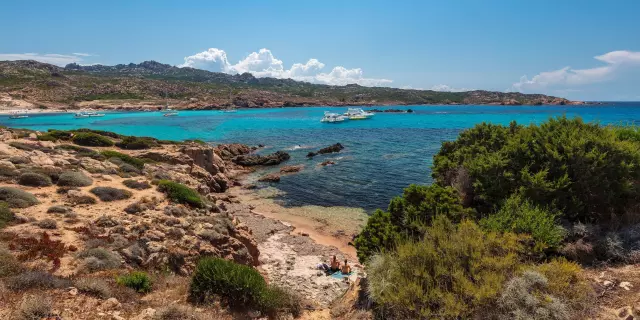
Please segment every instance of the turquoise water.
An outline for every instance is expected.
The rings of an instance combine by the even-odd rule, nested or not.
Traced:
[[[413,108],[414,113],[378,113],[373,119],[335,124],[319,123],[324,111],[344,112],[347,108],[329,107],[290,108],[240,110],[236,113],[225,113],[218,111],[182,111],[178,117],[163,117],[158,112],[108,113],[105,117],[76,119],[71,114],[33,115],[25,119],[10,119],[6,116],[0,117],[1,125],[39,130],[54,129],[70,129],[83,127],[117,132],[122,134],[144,136],[175,140],[199,138],[212,143],[238,142],[253,145],[262,144],[266,146],[260,153],[269,153],[279,150],[287,150],[292,156],[289,164],[305,163],[306,169],[298,174],[285,176],[276,187],[285,192],[281,199],[286,205],[337,205],[359,207],[368,209],[385,208],[390,198],[402,192],[403,188],[412,183],[431,183],[430,170],[433,155],[438,151],[442,141],[455,139],[459,131],[484,121],[499,124],[507,124],[513,120],[526,124],[544,121],[550,117],[565,114],[569,117],[579,116],[588,121],[597,121],[604,124],[640,122],[640,103],[619,103],[602,106],[412,106],[391,107],[403,109]],[[308,161],[305,156],[308,152],[338,142],[347,147],[341,153],[316,157]],[[330,159],[337,165],[322,167],[318,163]]]

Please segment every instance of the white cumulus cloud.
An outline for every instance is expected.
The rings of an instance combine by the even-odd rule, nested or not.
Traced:
[[[605,63],[605,65],[586,69],[574,69],[568,66],[557,70],[542,72],[536,75],[530,79],[526,76],[522,76],[519,82],[513,84],[511,90],[522,92],[538,91],[556,87],[573,87],[582,85],[608,81],[615,78],[616,73],[624,68],[640,66],[640,52],[623,51],[613,51],[593,58]]]
[[[28,53],[24,53],[4,54],[0,53],[0,61],[7,60],[11,61],[18,60],[33,60],[45,63],[53,64],[59,66],[64,66],[71,63],[82,63],[84,59],[83,58],[91,55],[82,53],[64,54],[50,54]]]
[[[201,52],[184,58],[184,63],[178,67],[188,67],[231,74],[239,74],[247,72],[252,74],[256,77],[288,78],[296,80],[323,84],[336,85],[357,84],[365,86],[381,86],[390,84],[392,80],[385,79],[369,78],[364,77],[362,69],[358,68],[350,69],[340,66],[333,67],[330,72],[323,72],[325,64],[316,59],[310,59],[305,63],[294,63],[288,70],[285,66],[282,60],[277,59],[270,50],[263,48],[257,52],[253,52],[235,64],[230,63],[225,51],[217,48],[211,48],[206,51]]]

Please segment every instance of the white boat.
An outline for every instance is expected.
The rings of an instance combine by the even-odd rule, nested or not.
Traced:
[[[227,108],[229,109],[222,109],[221,111],[225,113],[236,113],[237,110],[232,108]]]
[[[178,112],[172,111],[173,112],[168,112],[163,114],[164,117],[178,116],[179,115]]]
[[[28,118],[29,116],[25,114],[24,115],[24,111],[20,112],[21,111],[15,111],[11,113],[10,119],[21,119]]]
[[[349,108],[344,114],[344,116],[348,117],[348,119],[353,120],[363,120],[368,119],[374,116],[376,114],[369,112],[367,112],[360,108]]]
[[[325,112],[324,116],[321,120],[321,122],[332,123],[338,123],[343,122],[348,119],[346,117],[336,113]]]
[[[101,117],[105,116],[105,114],[93,112],[94,111],[81,111],[76,113],[75,113],[74,117],[77,118],[82,118],[97,117]]]

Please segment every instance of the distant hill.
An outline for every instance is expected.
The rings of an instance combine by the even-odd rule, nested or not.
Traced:
[[[17,61],[0,61],[0,93],[5,96],[0,102],[8,103],[19,101],[42,107],[66,107],[73,108],[90,106],[114,108],[123,106],[132,108],[162,105],[167,98],[174,107],[185,109],[206,109],[223,108],[231,105],[246,108],[317,105],[386,105],[457,104],[494,104],[517,105],[566,104],[581,104],[566,99],[538,94],[504,93],[478,90],[466,92],[442,92],[427,90],[412,90],[382,87],[365,87],[357,85],[334,86],[302,82],[289,79],[257,78],[248,73],[234,75],[191,68],[181,68],[153,61],[147,61],[137,64],[120,64],[112,66],[97,65],[85,66],[70,64],[63,68],[30,60]]]

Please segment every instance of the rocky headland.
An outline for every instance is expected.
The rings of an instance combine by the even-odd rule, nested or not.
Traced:
[[[257,78],[248,73],[233,75],[190,68],[180,68],[152,61],[111,66],[96,65],[86,66],[71,64],[63,68],[34,61],[0,61],[0,110],[61,111],[91,108],[105,110],[158,110],[168,102],[174,109],[189,110],[201,110],[233,108],[262,108],[308,106],[440,105],[478,104],[507,105],[577,105],[585,103],[547,95],[510,92],[495,92],[479,90],[464,92],[447,92],[379,87],[365,87],[353,84],[342,86],[319,85],[287,79]]]
[[[4,201],[0,216],[0,319],[17,319],[27,309],[45,302],[55,319],[160,319],[176,310],[192,319],[241,319],[261,316],[250,310],[238,313],[218,304],[194,305],[187,301],[190,278],[197,261],[204,256],[219,257],[255,268],[271,283],[295,292],[302,298],[307,319],[329,319],[328,311],[336,300],[355,287],[359,271],[347,278],[335,278],[318,271],[315,266],[334,255],[354,261],[353,249],[348,247],[346,233],[330,235],[315,224],[308,228],[303,218],[284,222],[273,212],[262,212],[266,207],[258,200],[248,198],[250,190],[240,188],[242,176],[259,166],[278,165],[290,156],[282,151],[267,156],[253,154],[256,148],[238,144],[212,146],[196,143],[155,144],[142,150],[128,150],[113,146],[79,146],[77,137],[87,132],[45,133],[16,129],[0,129],[0,200]],[[151,275],[154,284],[151,292],[144,295],[129,291],[115,282],[115,276],[140,269]],[[182,203],[163,187],[168,180],[196,191],[201,202]],[[124,138],[114,133],[94,133],[103,138],[121,145]],[[281,166],[282,175],[302,171],[302,166]],[[358,223],[366,221],[366,213]]]

